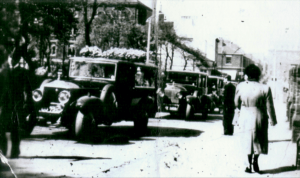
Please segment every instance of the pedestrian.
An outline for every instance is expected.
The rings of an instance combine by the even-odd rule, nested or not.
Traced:
[[[18,55],[14,49],[12,55],[8,57],[8,56],[4,57],[9,60],[7,60],[1,65],[0,70],[0,149],[6,157],[11,158],[17,158],[20,153],[20,149],[19,124],[17,110],[21,107],[17,107],[23,102],[23,96],[18,94],[23,93],[23,89],[19,85],[20,81],[13,81],[18,77],[13,74],[14,67],[18,62],[20,58],[16,56]]]
[[[213,109],[218,108],[219,108],[220,98],[217,93],[217,88],[216,90],[215,84],[212,88],[212,94],[210,94],[211,102],[212,100]]]
[[[276,116],[273,102],[272,93],[270,87],[264,84],[260,84],[258,81],[261,73],[260,68],[253,64],[250,64],[245,70],[246,75],[248,76],[248,80],[240,83],[236,88],[236,92],[234,101],[236,106],[240,111],[238,121],[238,134],[240,138],[242,148],[248,156],[248,161],[249,165],[244,172],[252,173],[252,165],[255,172],[259,172],[258,158],[260,154],[268,154],[268,118],[270,118],[270,124],[273,126],[277,124]],[[254,155],[254,159],[252,163],[252,160]]]
[[[224,106],[223,119],[224,135],[233,135],[234,130],[234,126],[232,124],[233,119],[234,115],[235,106],[234,103],[234,99],[236,87],[231,83],[231,77],[229,74],[224,80],[225,83],[227,83],[224,88]]]

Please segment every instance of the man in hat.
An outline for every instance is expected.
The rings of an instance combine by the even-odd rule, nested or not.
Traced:
[[[235,106],[234,103],[235,92],[236,88],[231,82],[231,76],[228,75],[224,80],[226,84],[224,90],[224,106],[223,119],[224,135],[233,135],[234,128],[232,124],[233,119],[234,115]]]

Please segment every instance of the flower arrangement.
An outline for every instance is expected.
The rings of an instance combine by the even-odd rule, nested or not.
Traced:
[[[127,60],[135,62],[145,62],[146,60],[146,52],[142,50],[135,49],[129,48],[131,49],[121,48],[112,48],[106,51],[102,51],[101,49],[96,46],[90,47],[86,46],[80,50],[80,54],[86,57],[99,57],[111,59],[116,59]]]

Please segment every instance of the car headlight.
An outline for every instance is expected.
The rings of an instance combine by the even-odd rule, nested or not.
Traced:
[[[177,94],[176,92],[176,96],[178,99],[182,99],[183,95],[179,92]]]
[[[63,104],[67,103],[69,100],[71,96],[70,92],[66,90],[64,90],[60,92],[58,96],[58,101]]]
[[[32,93],[32,97],[35,102],[37,102],[41,100],[42,98],[42,92],[39,90],[34,90]]]

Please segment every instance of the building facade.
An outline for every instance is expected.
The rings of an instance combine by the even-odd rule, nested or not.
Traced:
[[[242,80],[244,74],[244,70],[249,64],[253,64],[254,63],[252,59],[247,55],[244,52],[239,46],[227,40],[225,40],[221,38],[217,38],[215,42],[215,55],[216,69],[222,73],[224,73],[231,76],[232,80],[238,81]]]
[[[97,2],[99,2],[99,6],[95,17],[96,18],[102,14],[100,13],[105,13],[104,10],[107,9],[120,9],[120,14],[122,17],[121,11],[124,10],[128,11],[131,15],[130,14],[131,21],[135,22],[137,24],[144,25],[146,24],[146,20],[152,15],[152,9],[138,0],[101,0]],[[51,51],[50,55],[51,59],[62,59],[63,57],[63,47],[59,44],[57,39],[55,39],[55,35],[53,35],[51,42]],[[71,34],[71,38],[68,45],[65,50],[67,55],[65,56],[70,57],[78,55],[78,54],[80,50],[76,42],[76,32],[73,30]],[[75,15],[76,18],[80,19],[81,13],[76,11],[74,15]]]

